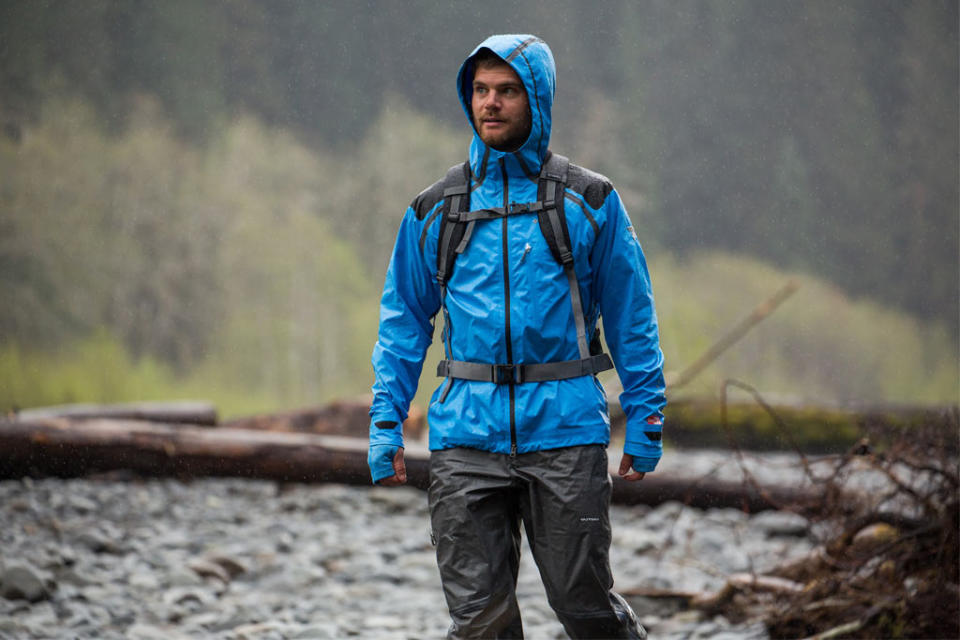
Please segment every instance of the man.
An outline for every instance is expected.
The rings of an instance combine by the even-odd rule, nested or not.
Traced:
[[[541,39],[525,34],[488,37],[461,66],[457,81],[460,100],[474,131],[468,161],[419,195],[405,212],[384,286],[378,339],[372,359],[376,377],[371,415],[369,461],[374,482],[392,487],[406,482],[401,425],[414,394],[437,313],[443,313],[446,358],[437,372],[445,378],[433,395],[429,411],[431,462],[429,501],[439,568],[452,621],[449,637],[523,637],[515,593],[522,521],[550,603],[571,637],[641,638],[646,636],[627,604],[611,590],[608,464],[609,421],[605,393],[594,374],[611,367],[609,357],[601,352],[596,324],[602,316],[605,337],[624,388],[620,401],[627,415],[626,442],[618,473],[633,482],[654,469],[661,455],[662,408],[665,404],[661,351],[648,272],[637,238],[616,191],[606,178],[571,164],[548,150],[556,69],[550,49]]]

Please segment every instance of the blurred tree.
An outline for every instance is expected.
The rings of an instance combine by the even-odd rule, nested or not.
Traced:
[[[345,179],[347,168],[363,172],[423,153],[444,168],[462,157],[467,138],[452,79],[465,50],[492,32],[537,32],[551,43],[559,65],[556,148],[613,177],[645,232],[646,246],[686,252],[708,247],[740,251],[821,274],[846,288],[957,325],[957,38],[957,3],[949,0],[770,3],[762,0],[611,2],[491,0],[482,4],[440,3],[430,0],[389,3],[371,0],[312,3],[247,0],[219,2],[124,0],[7,0],[0,4],[0,119],[10,140],[21,138],[22,123],[34,122],[44,99],[63,91],[80,93],[95,105],[107,128],[120,135],[145,94],[157,98],[181,135],[215,145],[217,129],[245,111],[290,129],[316,149],[336,149],[340,164],[323,169]],[[400,133],[403,143],[377,149],[364,135],[399,98],[415,112],[451,125],[462,136],[451,156],[440,157]],[[398,209],[423,185],[387,181],[395,191],[377,196],[371,210]],[[389,127],[422,130],[418,117],[392,119]],[[336,233],[356,236],[342,220],[334,219]],[[372,199],[373,194],[356,192],[337,201]],[[368,190],[369,178],[344,181]]]
[[[331,190],[326,194],[324,216],[331,220],[338,236],[347,240],[354,246],[358,256],[375,280],[382,282],[405,209],[421,190],[443,177],[448,167],[462,160],[466,153],[462,124],[460,134],[453,128],[438,127],[433,120],[411,109],[398,94],[388,98],[381,114],[350,156],[331,170]]]
[[[103,255],[94,251],[97,240],[92,222],[100,202],[97,186],[102,172],[103,147],[95,133],[71,131],[71,125],[90,126],[94,116],[89,110],[75,105],[58,105],[59,122],[50,124],[44,133],[30,136],[19,143],[0,136],[0,307],[0,341],[34,347],[57,342],[93,325],[99,313],[96,285]],[[78,161],[80,149],[91,155],[87,162]]]
[[[213,3],[188,0],[170,0],[160,3],[147,0],[118,1],[114,0],[107,14],[107,27],[114,49],[114,88],[122,94],[147,92],[159,98],[180,129],[187,135],[202,137],[226,106],[224,86],[224,42],[229,36],[222,21],[223,7]]]
[[[157,109],[148,101],[140,109],[126,135],[110,146],[109,164],[105,168],[101,187],[102,201],[108,204],[95,219],[105,254],[106,270],[100,276],[107,289],[102,320],[117,332],[135,358],[150,354],[184,371],[202,359],[218,325],[223,306],[217,279],[218,254],[225,220],[216,202],[211,200],[199,154],[179,141],[164,124],[164,118],[149,114]]]
[[[221,236],[222,250],[217,267],[217,292],[222,294],[225,312],[219,319],[212,340],[210,364],[217,367],[217,376],[235,387],[265,390],[288,403],[301,403],[338,394],[353,393],[369,384],[369,348],[375,339],[376,293],[368,278],[369,268],[350,245],[330,232],[325,213],[333,206],[329,196],[337,178],[329,171],[334,159],[317,156],[285,134],[245,119],[228,128],[218,148],[212,151],[211,164],[219,169],[209,176],[208,196],[229,211]],[[356,208],[342,213],[357,216],[363,209]]]
[[[960,276],[958,265],[960,226],[958,183],[960,156],[958,124],[958,4],[950,1],[911,2],[904,8],[904,35],[897,66],[904,98],[896,115],[895,141],[898,161],[893,183],[895,213],[886,232],[892,236],[884,286],[891,288],[898,301],[915,313],[949,319],[955,331],[960,318],[958,303]]]
[[[23,2],[2,2],[0,6],[0,124],[19,129],[32,117],[39,98],[39,79],[45,75],[49,65],[46,57],[45,26],[46,13]]]

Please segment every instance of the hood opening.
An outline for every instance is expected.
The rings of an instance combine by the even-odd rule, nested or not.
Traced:
[[[472,107],[473,80],[478,66],[483,66],[485,62],[478,62],[482,59],[489,64],[495,61],[517,72],[506,60],[488,48],[482,47],[465,62],[461,90],[464,102],[468,107],[468,117],[475,134],[479,135],[479,131]],[[517,147],[502,153],[513,153],[520,150],[530,139],[533,129],[533,115],[531,107],[530,91],[523,79],[517,73],[517,78],[523,87],[527,98],[527,107],[526,114],[530,127],[525,138]]]
[[[495,161],[505,155],[522,156],[517,163],[539,169],[546,154],[550,135],[552,103],[555,91],[555,63],[550,49],[540,38],[527,34],[493,35],[478,45],[465,60],[458,73],[457,89],[461,104],[472,130],[471,160]],[[517,74],[527,93],[528,105],[531,128],[526,140],[514,152],[505,152],[487,148],[478,135],[472,112],[472,83],[476,67],[476,57],[481,54],[485,56],[492,55],[511,67]],[[481,167],[474,165],[474,170],[479,174]]]

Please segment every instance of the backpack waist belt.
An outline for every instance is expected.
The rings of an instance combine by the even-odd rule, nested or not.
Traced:
[[[540,382],[558,380],[596,374],[613,368],[613,364],[608,354],[601,354],[582,359],[544,363],[522,364],[490,364],[460,361],[444,360],[439,363],[437,369],[437,376],[477,381],[492,382],[498,384],[519,384],[527,382]]]

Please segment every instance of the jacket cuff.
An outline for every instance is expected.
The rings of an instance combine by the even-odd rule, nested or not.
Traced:
[[[375,484],[385,478],[395,475],[393,464],[393,458],[400,447],[388,445],[379,445],[371,444],[368,450],[368,465],[370,469],[372,482]]]
[[[658,463],[660,458],[652,458],[637,456],[633,457],[632,467],[634,471],[645,473],[654,471]]]
[[[659,460],[662,455],[662,447],[659,442],[655,443],[632,442],[628,441],[624,445],[623,452],[637,458],[643,458]]]
[[[634,457],[633,470],[643,472],[653,471],[662,455],[662,425],[658,418],[655,423],[650,418],[640,422],[627,423],[626,435],[623,452]]]
[[[369,428],[369,441],[371,446],[378,445],[388,445],[398,447],[403,447],[404,443],[402,431],[402,422],[398,422],[393,420],[371,420]]]

